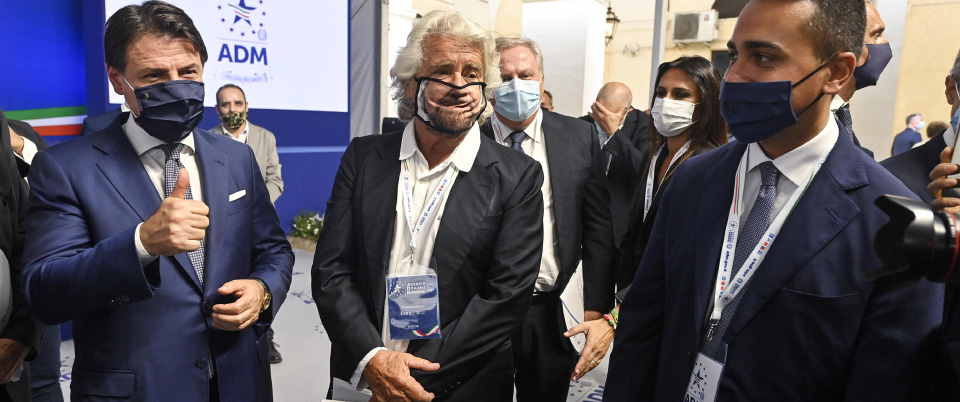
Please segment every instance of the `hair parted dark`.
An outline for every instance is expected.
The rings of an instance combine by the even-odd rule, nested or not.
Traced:
[[[190,17],[180,8],[162,1],[151,0],[138,5],[130,5],[122,8],[113,14],[107,21],[105,25],[104,36],[105,61],[108,66],[124,72],[127,64],[127,48],[132,41],[141,35],[148,34],[161,37],[180,38],[187,40],[200,55],[201,63],[205,63],[208,58],[207,50],[200,34]]]
[[[691,144],[689,150],[681,157],[680,162],[684,161],[694,154],[697,150],[704,147],[713,148],[727,143],[727,126],[721,115],[721,104],[719,100],[721,77],[718,71],[710,61],[700,56],[683,56],[673,61],[663,63],[659,66],[655,84],[653,89],[655,94],[661,79],[666,72],[671,69],[678,69],[686,72],[691,76],[700,95],[701,101],[696,107],[699,112],[699,118],[691,125],[692,134],[690,138]],[[652,159],[666,139],[658,133],[651,117],[648,131],[651,141],[650,154]],[[651,110],[656,99],[656,94],[651,99],[650,105]]]
[[[921,114],[917,113],[913,114],[910,114],[906,119],[906,125],[908,126],[910,125],[912,120],[916,117],[921,116]]]
[[[219,95],[221,91],[227,88],[234,88],[240,91],[243,96],[245,102],[246,102],[246,98],[245,93],[242,88],[234,84],[230,83],[224,85],[217,90],[215,99],[218,105],[220,101]]]
[[[863,39],[866,28],[866,10],[864,0],[801,0],[815,3],[816,9],[809,22],[809,30],[816,54],[822,60],[826,60],[841,52],[852,52],[859,60],[863,46]]]

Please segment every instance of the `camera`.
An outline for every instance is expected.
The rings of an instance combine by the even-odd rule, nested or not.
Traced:
[[[890,217],[890,221],[879,229],[875,238],[875,249],[883,264],[881,268],[865,272],[866,280],[878,282],[909,282],[916,281],[923,277],[935,282],[954,283],[960,282],[960,275],[957,268],[960,249],[960,216],[952,213],[934,211],[925,203],[907,198],[889,195],[885,195],[876,199],[875,204]]]

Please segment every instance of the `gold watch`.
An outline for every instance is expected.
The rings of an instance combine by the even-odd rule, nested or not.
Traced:
[[[260,312],[265,311],[270,308],[271,303],[272,299],[272,293],[269,287],[266,282],[261,279],[257,278],[251,278],[259,283],[263,286],[265,294],[260,308]]]

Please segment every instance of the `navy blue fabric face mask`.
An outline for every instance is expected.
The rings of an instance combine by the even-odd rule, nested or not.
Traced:
[[[855,86],[857,90],[870,86],[875,86],[884,69],[892,58],[892,51],[889,42],[881,44],[866,44],[868,51],[868,60],[861,66],[857,67],[854,71],[854,75],[856,82]]]
[[[816,103],[823,96],[823,92],[799,113],[795,113],[792,106],[792,90],[834,60],[832,58],[793,85],[790,81],[754,82],[722,82],[720,94],[721,114],[725,120],[732,135],[741,143],[752,143],[767,139],[796,123],[801,115]]]
[[[190,80],[168,81],[134,89],[134,93],[140,109],[139,116],[134,116],[135,122],[140,126],[150,135],[167,143],[179,142],[190,134],[196,127],[202,119],[204,111],[203,102],[205,93],[203,83]]]

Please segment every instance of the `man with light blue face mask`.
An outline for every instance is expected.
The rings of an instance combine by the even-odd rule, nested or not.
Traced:
[[[943,287],[925,282],[904,286],[875,284],[864,280],[863,272],[880,267],[872,237],[888,218],[873,202],[883,193],[909,197],[911,192],[849,140],[830,111],[830,101],[852,77],[863,46],[866,18],[863,0],[750,0],[741,13],[728,43],[732,60],[720,89],[721,112],[736,141],[682,163],[663,194],[656,222],[630,289],[621,306],[604,396],[604,401],[769,401],[911,400],[922,385],[923,369],[931,360],[929,339],[940,322]]]
[[[922,114],[917,113],[909,115],[906,119],[906,123],[907,127],[900,133],[895,136],[893,142],[891,150],[891,156],[895,156],[903,153],[911,149],[918,143],[922,141],[922,134],[919,132],[926,126]]]
[[[562,335],[568,327],[563,314],[568,310],[587,311],[583,314],[573,314],[575,320],[598,319],[614,304],[614,256],[616,252],[610,213],[610,201],[596,129],[588,122],[540,109],[540,99],[543,89],[543,57],[536,43],[528,39],[498,38],[496,42],[500,60],[500,75],[503,82],[494,92],[494,114],[490,123],[483,127],[484,134],[505,146],[532,157],[543,167],[544,181],[541,188],[544,205],[543,228],[543,254],[530,308],[525,320],[513,339],[517,401],[565,401],[577,358],[577,351],[572,343]],[[572,288],[565,294],[568,286],[579,286],[581,274],[584,289]],[[576,272],[582,260],[582,272]]]

